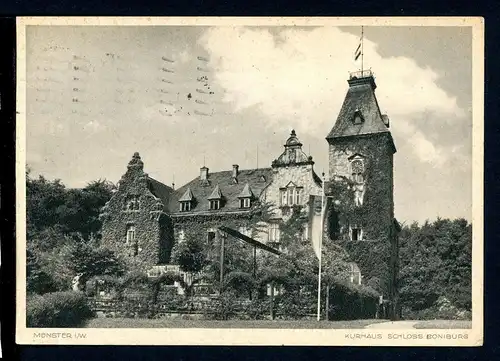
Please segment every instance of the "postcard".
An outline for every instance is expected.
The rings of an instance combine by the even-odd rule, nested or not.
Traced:
[[[213,345],[480,346],[483,342],[483,197],[484,19],[480,18],[408,17],[334,18],[170,17],[148,18],[78,17],[18,17],[17,36],[16,220],[17,252],[17,296],[16,341],[21,344],[96,345]]]

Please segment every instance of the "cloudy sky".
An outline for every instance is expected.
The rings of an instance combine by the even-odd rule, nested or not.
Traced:
[[[27,83],[27,162],[34,175],[41,174],[50,179],[59,178],[69,187],[82,187],[90,181],[103,178],[117,182],[126,169],[126,165],[135,151],[140,152],[147,173],[166,184],[180,186],[199,174],[199,168],[205,163],[211,171],[228,170],[236,163],[242,168],[267,167],[280,154],[291,129],[295,129],[307,152],[314,157],[317,174],[327,169],[328,149],[325,137],[335,122],[347,89],[348,73],[361,65],[354,62],[353,53],[359,42],[360,27],[206,27],[28,26],[26,31]],[[395,202],[397,218],[405,222],[431,220],[439,216],[471,218],[472,100],[471,27],[365,27],[364,64],[375,72],[377,87],[376,93],[382,113],[388,114],[398,151],[395,156]]]

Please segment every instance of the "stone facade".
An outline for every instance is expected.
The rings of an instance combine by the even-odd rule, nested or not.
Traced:
[[[127,168],[126,172],[120,180],[118,189],[102,210],[101,217],[103,222],[102,231],[102,243],[127,260],[131,264],[143,268],[147,268],[161,263],[168,262],[170,250],[173,244],[172,223],[170,218],[165,212],[165,201],[153,193],[155,189],[152,185],[154,181],[143,171],[143,163],[138,153],[135,153]]]

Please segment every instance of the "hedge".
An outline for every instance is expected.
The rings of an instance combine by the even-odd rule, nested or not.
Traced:
[[[27,327],[77,327],[82,325],[84,321],[94,316],[94,312],[91,309],[83,292],[68,291],[66,292],[57,292],[31,296],[27,300]]]

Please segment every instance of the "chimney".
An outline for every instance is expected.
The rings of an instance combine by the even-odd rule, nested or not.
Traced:
[[[232,176],[234,178],[236,178],[238,176],[239,166],[240,165],[235,164],[231,167],[233,167]]]
[[[205,181],[208,179],[208,173],[209,169],[207,167],[203,166],[204,167],[200,168],[200,180]]]

